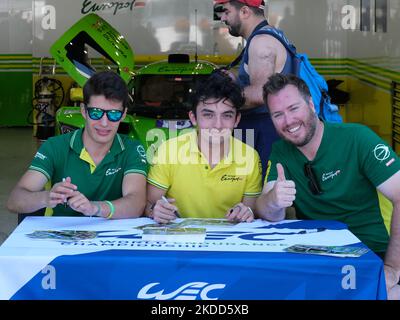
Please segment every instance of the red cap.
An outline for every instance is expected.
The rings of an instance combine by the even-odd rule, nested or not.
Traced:
[[[264,9],[265,4],[263,0],[234,0],[240,2],[248,6],[255,7],[262,9]],[[215,0],[215,4],[222,4],[232,1],[230,0]]]

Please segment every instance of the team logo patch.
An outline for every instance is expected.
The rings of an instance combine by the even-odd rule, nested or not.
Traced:
[[[379,144],[373,149],[374,156],[377,160],[382,162],[383,161],[387,160],[390,156],[390,151],[389,147],[383,144]]]
[[[121,170],[121,168],[116,168],[114,169],[111,168],[107,169],[107,170],[105,174],[107,176],[113,175],[117,173],[117,172]]]
[[[221,177],[221,181],[225,181],[234,182],[242,181],[243,179],[243,177],[232,175],[224,175]]]
[[[329,172],[327,173],[323,173],[322,178],[322,180],[323,182],[327,180],[332,179],[332,180],[342,172],[340,170],[336,170],[336,171]]]
[[[38,158],[42,160],[45,160],[47,157],[39,152],[37,152],[34,157],[34,158]]]
[[[143,146],[141,145],[140,144],[137,148],[137,151],[142,158],[146,158],[146,152]]]

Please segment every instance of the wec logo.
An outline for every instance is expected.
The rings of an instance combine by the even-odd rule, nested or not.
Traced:
[[[143,299],[168,300],[195,300],[199,298],[199,300],[218,300],[218,297],[213,297],[215,298],[209,296],[210,292],[220,289],[224,289],[226,285],[224,284],[209,284],[205,282],[192,282],[184,285],[179,288],[173,292],[164,294],[164,289],[159,291],[150,293],[150,289],[160,284],[161,283],[152,283],[148,284],[141,289],[138,294],[136,298]]]

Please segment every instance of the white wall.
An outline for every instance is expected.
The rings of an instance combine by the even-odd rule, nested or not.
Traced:
[[[364,32],[357,30],[345,30],[342,26],[343,15],[341,11],[344,5],[353,5],[359,11],[360,0],[268,0],[269,21],[284,30],[300,51],[308,53],[311,58],[336,58],[373,59],[373,63],[399,71],[400,43],[400,0],[388,0],[388,33]],[[237,53],[240,39],[229,36],[221,25],[212,21],[212,0],[153,0],[144,2],[145,7],[133,7],[133,10],[123,9],[114,14],[113,9],[98,11],[96,12],[112,24],[126,37],[137,54],[153,54],[166,53],[172,50],[193,53],[197,30],[197,40],[199,47],[199,54],[210,54],[233,55]],[[0,0],[0,54],[33,53],[34,57],[49,56],[49,47],[60,35],[84,14],[84,0]],[[56,8],[56,29],[43,29],[43,19],[45,14],[40,10],[44,5]],[[107,0],[91,0],[92,4],[105,4]],[[194,10],[197,9],[197,27],[196,29]],[[372,16],[372,31],[374,20]],[[359,22],[357,16],[357,29]],[[371,0],[373,5],[376,0]]]
[[[364,32],[358,31],[348,32],[349,58],[362,59],[367,59],[371,64],[380,65],[390,69],[400,71],[399,63],[400,63],[400,0],[388,0],[388,10],[387,33],[370,31],[372,32]],[[356,0],[348,0],[349,4],[355,5],[360,1]],[[372,30],[374,27],[374,19],[372,19]]]
[[[269,0],[269,18],[272,23],[276,23],[284,30],[300,51],[308,53],[312,58],[342,58],[365,59],[370,63],[383,66],[390,69],[400,71],[400,0],[388,0],[387,33],[374,32],[374,6],[375,0],[371,0],[371,32],[360,31],[360,0]],[[357,10],[355,30],[344,30],[342,22],[346,15],[342,13],[342,8],[346,5],[352,5]],[[287,14],[291,12],[291,17]]]
[[[295,45],[299,51],[307,53],[310,57],[317,58],[345,58],[347,55],[347,34],[341,27],[341,10],[344,1],[340,0],[268,0],[268,15],[270,23],[277,26],[283,30]]]
[[[32,52],[32,0],[0,0],[0,54],[18,53],[23,54],[28,54]]]
[[[49,55],[49,48],[56,40],[61,35],[78,20],[88,13],[96,13],[108,22],[125,37],[133,49],[136,55],[153,55],[169,53],[187,53],[194,54],[196,49],[196,41],[199,55],[214,54],[235,54],[239,38],[228,38],[213,21],[213,0],[153,0],[133,1],[133,6],[118,10],[105,7],[106,3],[115,3],[130,4],[132,0],[109,1],[105,0],[33,0],[35,16],[34,14],[33,56],[37,57]],[[49,16],[47,8],[54,7],[55,17],[55,27],[49,21],[43,28],[43,23]],[[136,5],[143,2],[143,6]]]

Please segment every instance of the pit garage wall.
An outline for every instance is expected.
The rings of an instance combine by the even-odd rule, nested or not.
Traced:
[[[64,0],[34,0],[33,4],[35,13],[33,28],[33,56],[38,57],[48,56],[50,47],[69,27],[86,14],[94,13],[102,17],[119,31],[128,41],[136,55],[140,56],[149,55],[154,57],[159,56],[164,56],[169,53],[189,53],[194,55],[197,49],[198,55],[227,55],[236,54],[241,39],[229,37],[225,29],[221,31],[213,19],[213,0],[130,0],[120,1],[88,0],[72,0],[67,7]],[[115,7],[118,2],[120,7]],[[56,15],[55,20],[51,17]],[[107,3],[112,4],[110,8]]]
[[[366,124],[389,142],[391,142],[391,102],[390,87],[392,81],[400,81],[400,21],[400,2],[396,0],[387,0],[387,32],[375,30],[375,6],[381,0],[370,0],[370,31],[360,31],[360,0],[327,0],[323,1],[305,0],[269,0],[269,18],[271,22],[283,29],[296,45],[298,49],[309,54],[317,68],[326,78],[334,78],[346,81],[338,87],[351,93],[351,100],[346,106],[341,108],[341,112],[346,122],[357,122]],[[355,11],[355,19],[353,27],[348,24],[349,11],[341,11],[346,9],[345,5],[350,5]]]
[[[233,58],[240,50],[243,44],[238,38],[230,37],[221,23],[213,21],[212,0],[150,0],[120,1],[128,7],[123,9],[105,8],[106,1],[98,0],[73,0],[66,3],[62,0],[33,1],[25,0],[0,0],[0,7],[0,103],[0,125],[24,125],[31,107],[32,87],[32,71],[34,76],[38,74],[40,57],[49,57],[49,47],[65,30],[86,13],[93,12],[101,16],[108,21],[127,38],[136,54],[136,64],[144,64],[165,56],[169,53],[184,52],[194,55],[196,48],[196,39],[199,57],[222,64]],[[388,0],[387,33],[375,32],[373,15],[375,0],[371,0],[371,31],[359,31],[360,0],[269,0],[268,15],[270,23],[282,28],[296,45],[299,51],[308,53],[318,70],[327,78],[342,79],[346,82],[338,87],[351,93],[351,102],[340,110],[346,121],[365,123],[389,141],[391,133],[390,84],[392,80],[400,81],[399,65],[400,47],[400,37],[398,33],[400,21],[400,2],[396,0]],[[341,11],[346,4],[355,7],[356,26],[352,29],[343,28],[343,21],[347,15]],[[44,64],[51,65],[50,59]],[[62,70],[57,69],[57,73],[62,74]],[[51,19],[54,12],[55,21]]]
[[[400,82],[400,1],[396,0],[388,0],[387,27],[387,32],[374,32],[374,19],[371,18],[371,32],[348,32],[348,40],[350,65],[352,73],[351,81],[349,83],[349,88],[353,93],[354,97],[353,102],[355,111],[351,115],[356,119],[360,119],[378,132],[383,137],[390,142],[391,132],[391,100],[390,87],[392,81]],[[353,0],[348,3],[355,5],[358,1]],[[375,2],[371,1],[373,7]],[[400,150],[396,150],[399,154]]]
[[[32,89],[32,0],[0,0],[0,101],[0,126],[20,126],[27,125],[27,118],[31,109]]]

